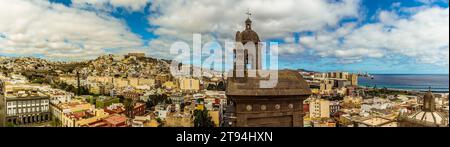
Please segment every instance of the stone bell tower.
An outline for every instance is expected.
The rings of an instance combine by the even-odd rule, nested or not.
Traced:
[[[252,22],[250,18],[251,13],[247,12],[249,16],[245,22],[245,30],[241,32],[237,31],[235,40],[237,44],[233,52],[234,56],[233,77],[245,77],[243,78],[249,77],[249,70],[254,74],[250,76],[258,76],[257,72],[262,69],[262,59],[261,54],[262,56],[261,50],[262,46],[260,43],[261,41],[258,34],[252,29]]]
[[[311,91],[307,83],[297,71],[287,70],[277,71],[278,76],[276,86],[271,88],[261,88],[261,81],[266,81],[267,77],[256,76],[258,71],[262,70],[260,38],[256,32],[252,30],[252,22],[249,17],[245,22],[245,31],[236,33],[236,42],[244,45],[237,45],[234,51],[233,76],[227,78],[226,94],[230,102],[230,108],[227,108],[227,114],[230,114],[227,124],[233,127],[303,127],[303,118],[305,114],[303,111],[303,100],[311,95]],[[254,45],[253,48],[246,47]],[[256,73],[255,77],[251,73]]]

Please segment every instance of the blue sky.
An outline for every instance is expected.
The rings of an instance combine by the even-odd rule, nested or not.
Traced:
[[[153,57],[160,58],[171,58],[175,55],[169,54],[170,45],[177,41],[192,42],[192,33],[200,33],[204,41],[215,41],[222,42],[233,39],[235,32],[243,29],[243,22],[246,17],[244,13],[249,9],[253,12],[254,29],[264,41],[275,41],[280,43],[279,68],[304,69],[319,71],[334,71],[338,70],[353,72],[426,74],[449,74],[448,32],[448,0],[330,0],[308,1],[300,0],[272,1],[274,0],[214,2],[202,0],[177,0],[169,2],[160,0],[135,0],[128,3],[122,3],[111,0],[101,0],[96,2],[83,0],[50,0],[50,2],[34,2],[21,0],[17,2],[2,4],[8,12],[14,11],[28,13],[38,10],[38,15],[20,17],[21,13],[14,13],[16,18],[0,15],[0,19],[7,20],[8,24],[0,24],[0,55],[9,56],[34,56],[59,60],[77,60],[110,53],[119,54],[136,51],[144,52]],[[53,17],[68,24],[48,20],[41,17]],[[36,26],[48,31],[37,32],[29,31]],[[72,24],[72,29],[64,29],[58,26]],[[14,28],[11,24],[20,24],[22,28]],[[40,40],[30,39],[41,37],[46,39]],[[23,7],[13,7],[14,3]],[[37,22],[27,21],[29,19]]]

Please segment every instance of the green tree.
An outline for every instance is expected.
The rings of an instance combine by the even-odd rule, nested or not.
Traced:
[[[150,99],[148,100],[147,100],[146,104],[146,108],[147,110],[151,110],[151,109],[154,105],[152,101]]]
[[[10,122],[6,122],[5,125],[7,127],[16,127],[16,125],[14,123]]]
[[[222,81],[220,82],[219,82],[217,86],[217,90],[221,91],[225,91],[226,89],[225,83]]]
[[[134,118],[133,113],[134,104],[132,99],[125,99],[124,105],[125,107],[126,115],[131,118]]]
[[[60,127],[61,125],[61,123],[59,119],[55,118],[54,117],[51,123],[50,121],[50,125],[53,127]]]
[[[214,127],[214,121],[213,123],[212,118],[213,117],[209,116],[208,110],[206,109],[202,110],[195,110],[194,113],[195,118],[194,119],[194,127]]]
[[[213,84],[208,84],[207,90],[217,90],[217,87]]]
[[[183,113],[185,107],[185,103],[181,103],[180,105],[180,109]]]
[[[157,123],[158,121],[158,126],[156,127],[163,127],[164,125],[163,121],[159,118],[156,118]]]
[[[163,101],[167,104],[173,104],[172,100],[169,98],[167,98]]]

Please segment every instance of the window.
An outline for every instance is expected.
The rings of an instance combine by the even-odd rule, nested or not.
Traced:
[[[10,106],[11,104],[11,102],[9,102],[8,101],[7,106]]]

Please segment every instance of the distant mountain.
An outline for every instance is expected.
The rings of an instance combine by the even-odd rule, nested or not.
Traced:
[[[304,69],[297,69],[297,71],[302,72],[315,73],[317,71],[313,71]]]

